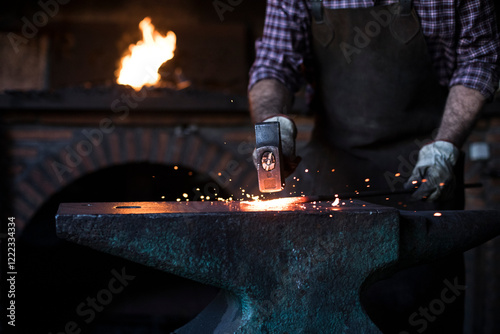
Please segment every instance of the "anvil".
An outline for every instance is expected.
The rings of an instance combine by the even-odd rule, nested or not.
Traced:
[[[175,333],[381,333],[362,308],[359,295],[362,287],[377,279],[377,275],[397,266],[410,267],[474,247],[500,234],[500,211],[446,211],[438,215],[433,212],[410,212],[353,201],[336,207],[330,202],[279,205],[263,202],[158,202],[61,204],[56,219],[58,237],[177,275],[221,288],[219,296],[191,322],[179,329]]]

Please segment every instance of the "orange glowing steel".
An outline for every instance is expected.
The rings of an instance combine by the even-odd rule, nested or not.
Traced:
[[[269,200],[259,201],[261,200],[253,201],[240,201],[240,207],[241,211],[288,211],[304,209],[298,204],[304,203],[308,199],[305,197],[288,197],[286,198],[282,198]]]
[[[174,52],[176,48],[176,35],[170,30],[166,36],[162,36],[151,23],[151,19],[147,17],[140,22],[139,27],[142,31],[143,39],[129,46],[129,54],[123,57],[121,60],[120,66],[117,72],[117,83],[119,84],[132,86],[135,90],[139,90],[144,86],[151,86],[156,84],[160,81],[160,76],[158,70],[162,64],[174,57]]]

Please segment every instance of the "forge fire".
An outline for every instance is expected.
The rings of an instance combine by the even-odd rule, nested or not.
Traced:
[[[176,36],[174,32],[170,31],[164,36],[156,30],[149,17],[146,17],[140,22],[139,27],[142,32],[143,38],[135,44],[131,44],[127,53],[120,61],[120,67],[117,71],[117,83],[123,85],[128,85],[132,87],[136,90],[140,90],[144,86],[152,86],[157,85],[161,77],[158,71],[162,64],[174,57],[174,52],[176,48]]]

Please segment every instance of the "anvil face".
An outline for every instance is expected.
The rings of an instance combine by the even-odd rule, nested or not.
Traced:
[[[407,267],[435,259],[448,254],[467,250],[500,234],[499,211],[449,211],[435,217],[433,212],[405,212],[390,208],[353,202],[335,208],[330,202],[318,203],[292,203],[262,204],[231,202],[187,202],[82,203],[61,205],[56,219],[58,236],[71,241],[171,273],[223,289],[222,295],[189,324],[180,329],[179,333],[381,333],[362,309],[359,298],[360,289],[378,273],[401,264]]]
[[[259,201],[226,201],[156,202],[133,202],[99,203],[70,203],[62,204],[59,209],[58,215],[90,214],[115,214],[122,215],[131,214],[135,215],[140,214],[195,213],[250,212],[265,212],[272,211],[276,212],[297,211],[312,213],[326,213],[332,211],[371,211],[382,208],[376,205],[357,201],[351,201],[345,202],[341,205],[335,205],[329,201],[307,203],[308,197],[288,197],[271,200]]]

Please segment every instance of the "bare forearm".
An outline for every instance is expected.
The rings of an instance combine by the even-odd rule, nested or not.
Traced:
[[[458,148],[462,146],[473,127],[479,115],[480,111],[484,104],[485,99],[481,93],[476,90],[460,85],[452,87],[450,90],[443,117],[436,139],[450,142]]]
[[[252,88],[249,93],[249,100],[252,119],[254,123],[260,122],[267,118],[280,114],[284,114],[291,109],[292,101],[292,93],[281,83],[274,79],[263,79],[265,80],[258,81]]]

